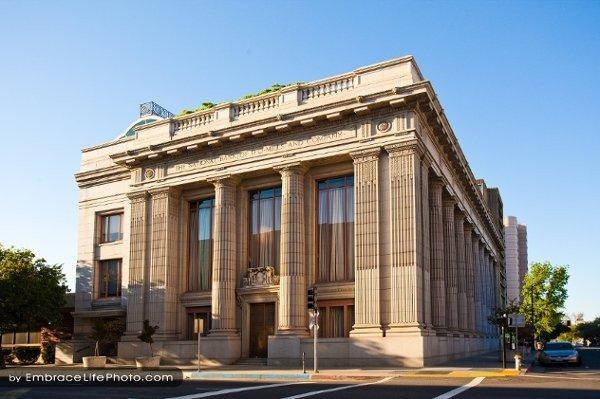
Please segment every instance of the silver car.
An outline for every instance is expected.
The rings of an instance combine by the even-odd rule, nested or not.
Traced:
[[[544,365],[559,364],[570,364],[579,366],[581,363],[579,352],[575,350],[572,344],[568,342],[549,342],[544,345],[544,348],[541,353],[539,359],[540,364]]]

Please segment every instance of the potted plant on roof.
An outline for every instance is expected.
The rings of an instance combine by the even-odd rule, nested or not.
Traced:
[[[143,370],[154,369],[159,368],[161,356],[154,356],[152,346],[153,341],[153,336],[159,327],[157,326],[151,326],[149,320],[143,320],[143,328],[138,337],[142,342],[149,344],[151,357],[136,357],[136,367]]]
[[[108,337],[108,332],[104,324],[101,320],[97,319],[94,323],[92,327],[92,333],[87,337],[95,341],[94,350],[94,356],[83,356],[83,364],[85,368],[90,369],[101,368],[105,368],[106,364],[106,356],[100,356],[100,343],[106,341]]]

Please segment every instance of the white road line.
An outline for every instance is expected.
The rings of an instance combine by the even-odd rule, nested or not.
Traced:
[[[182,396],[167,398],[165,399],[192,399],[203,398],[207,397],[247,391],[264,389],[273,388],[292,385],[302,384],[306,384],[308,382],[296,382],[292,383],[271,384],[267,385],[253,386],[237,388],[225,389],[217,391],[200,393],[186,395]]]
[[[390,376],[392,377],[387,377],[377,381],[373,382],[359,384],[349,385],[334,388],[308,392],[283,398],[281,399],[295,399],[327,393],[332,392],[348,389],[365,386],[382,383],[394,378],[394,376]]]
[[[448,399],[453,397],[471,388],[476,386],[482,382],[485,378],[486,377],[477,377],[468,383],[462,386],[445,393],[434,398],[432,399]]]

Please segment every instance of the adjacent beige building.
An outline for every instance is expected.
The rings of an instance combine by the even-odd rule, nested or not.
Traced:
[[[521,291],[524,278],[528,270],[527,239],[527,225],[519,224],[517,218],[513,216],[506,216],[504,220],[505,248],[506,275],[507,293],[507,301],[510,302],[520,303],[521,299]]]
[[[487,321],[488,314],[505,300],[504,246],[500,195],[475,178],[429,81],[425,79],[410,55],[318,81],[288,86],[278,91],[175,117],[152,103],[120,138],[83,150],[81,167],[75,178],[80,188],[77,293],[74,349],[83,348],[93,318],[124,318],[127,328],[117,349],[120,360],[128,362],[146,350],[136,337],[145,318],[159,326],[155,346],[165,363],[195,363],[198,331],[202,333],[202,358],[217,363],[233,363],[245,358],[265,358],[269,364],[299,365],[303,351],[309,360],[313,352],[308,326],[307,288],[315,286],[320,313],[319,350],[322,365],[389,365],[420,366],[497,348],[498,333]]]

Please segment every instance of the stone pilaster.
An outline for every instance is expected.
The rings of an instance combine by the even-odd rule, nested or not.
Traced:
[[[298,163],[277,168],[281,175],[282,183],[280,254],[281,254],[279,292],[278,334],[297,334],[304,335],[308,334],[307,328],[306,287],[305,237],[304,198],[304,174],[306,169]]]
[[[445,198],[443,202],[444,247],[445,254],[444,261],[444,266],[446,274],[446,291],[447,295],[446,322],[448,328],[454,330],[458,330],[458,283],[456,255],[455,217],[454,218],[455,203],[452,198]]]
[[[458,326],[461,331],[467,331],[467,304],[466,281],[467,279],[466,274],[465,251],[464,226],[464,215],[460,212],[456,212],[455,217],[456,254],[457,266],[457,286]]]
[[[446,284],[444,240],[443,217],[443,182],[438,179],[431,179],[429,187],[430,239],[431,267],[431,276],[432,320],[434,328],[442,333],[446,328]]]
[[[144,309],[145,295],[145,286],[147,247],[147,229],[148,193],[145,191],[128,194],[131,206],[130,229],[130,252],[128,273],[129,271],[127,301],[126,333],[132,337],[138,334],[142,328],[142,324],[145,317]]]
[[[429,218],[427,206],[428,200],[428,170],[422,159],[424,151],[418,142],[395,145],[384,147],[389,154],[391,249],[390,292],[390,330],[388,334],[424,328],[430,321],[430,310],[423,306],[430,294],[429,273],[429,248],[424,244],[429,234]],[[424,284],[426,275],[429,284]]]
[[[489,271],[487,259],[487,252],[484,246],[482,246],[481,251],[482,273],[483,299],[482,314],[483,330],[487,337],[489,333],[489,323],[487,319],[488,315],[489,307]]]
[[[378,335],[382,333],[381,326],[381,309],[379,292],[380,286],[379,222],[379,162],[380,148],[356,152],[351,154],[354,161],[355,207],[355,321],[351,335],[364,334],[371,334]]]
[[[148,280],[149,284],[147,305],[147,317],[151,323],[159,326],[156,337],[158,339],[175,339],[177,335],[177,301],[179,270],[178,263],[179,240],[178,236],[179,216],[179,191],[167,187],[150,191],[152,204],[151,209],[151,262]]]
[[[471,334],[475,333],[475,302],[474,279],[474,266],[472,228],[468,221],[465,225],[464,233],[465,251],[466,281],[467,309],[467,329]]]
[[[209,180],[215,185],[215,206],[214,210],[213,243],[212,295],[212,325],[210,334],[214,336],[219,335],[233,335],[237,334],[235,319],[236,307],[235,291],[236,283],[236,217],[236,193],[237,179],[230,176],[226,176]]]

